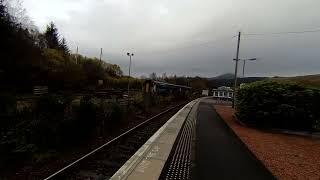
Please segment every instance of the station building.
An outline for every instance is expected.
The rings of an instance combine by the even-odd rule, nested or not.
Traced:
[[[231,87],[222,86],[220,87],[219,87],[216,89],[211,90],[213,91],[213,97],[217,99],[224,100],[232,100],[233,96],[233,89],[229,88]]]

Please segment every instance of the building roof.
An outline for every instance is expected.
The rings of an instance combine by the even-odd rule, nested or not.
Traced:
[[[225,86],[221,86],[221,87],[216,88],[218,89],[214,89],[212,90],[223,91],[233,91],[233,89],[229,87]]]

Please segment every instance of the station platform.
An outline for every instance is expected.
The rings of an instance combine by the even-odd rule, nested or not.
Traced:
[[[266,180],[275,179],[273,175],[269,171],[255,156],[247,147],[220,117],[215,111],[213,106],[215,102],[213,99],[203,99],[200,103],[198,108],[196,144],[196,162],[195,160],[196,167],[193,173],[193,179],[210,180],[214,179],[235,180]]]
[[[164,179],[168,180],[175,179],[211,179],[224,179],[228,180],[241,179],[251,180],[264,179],[276,179],[269,171],[249,150],[218,115],[215,111],[213,106],[215,102],[212,98],[199,98],[189,103],[180,110],[164,125],[111,177],[112,180],[147,180]]]

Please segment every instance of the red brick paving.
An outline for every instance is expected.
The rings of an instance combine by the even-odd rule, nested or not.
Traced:
[[[218,113],[235,132],[240,138],[249,148],[265,165],[277,178],[285,180],[300,179],[320,179],[320,140],[284,134],[267,132],[243,126],[236,122],[234,116],[234,110],[229,106],[215,105],[215,108]]]

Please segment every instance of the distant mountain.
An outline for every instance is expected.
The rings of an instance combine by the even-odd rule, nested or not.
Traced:
[[[226,73],[215,77],[209,78],[208,77],[209,80],[216,79],[233,79],[234,78],[234,74],[230,73]]]
[[[312,75],[299,76],[289,77],[280,77],[276,76],[269,79],[275,80],[280,82],[284,82],[288,81],[295,82],[302,85],[315,87],[320,88],[320,74],[316,74]],[[232,87],[234,83],[234,77],[232,73],[228,73],[217,76],[218,77],[208,78],[209,89],[210,88],[216,88],[221,86],[225,86]],[[237,85],[238,83],[238,85],[242,83],[249,83],[262,80],[267,79],[267,77],[248,77],[242,78],[238,77]]]
[[[209,86],[211,88],[216,88],[221,86],[225,86],[232,87],[234,83],[234,75],[230,73],[228,73],[216,77],[210,78],[208,78]],[[243,78],[238,78],[237,84],[240,85],[238,84],[244,83],[248,83],[263,80],[267,78],[265,77],[247,77]]]

